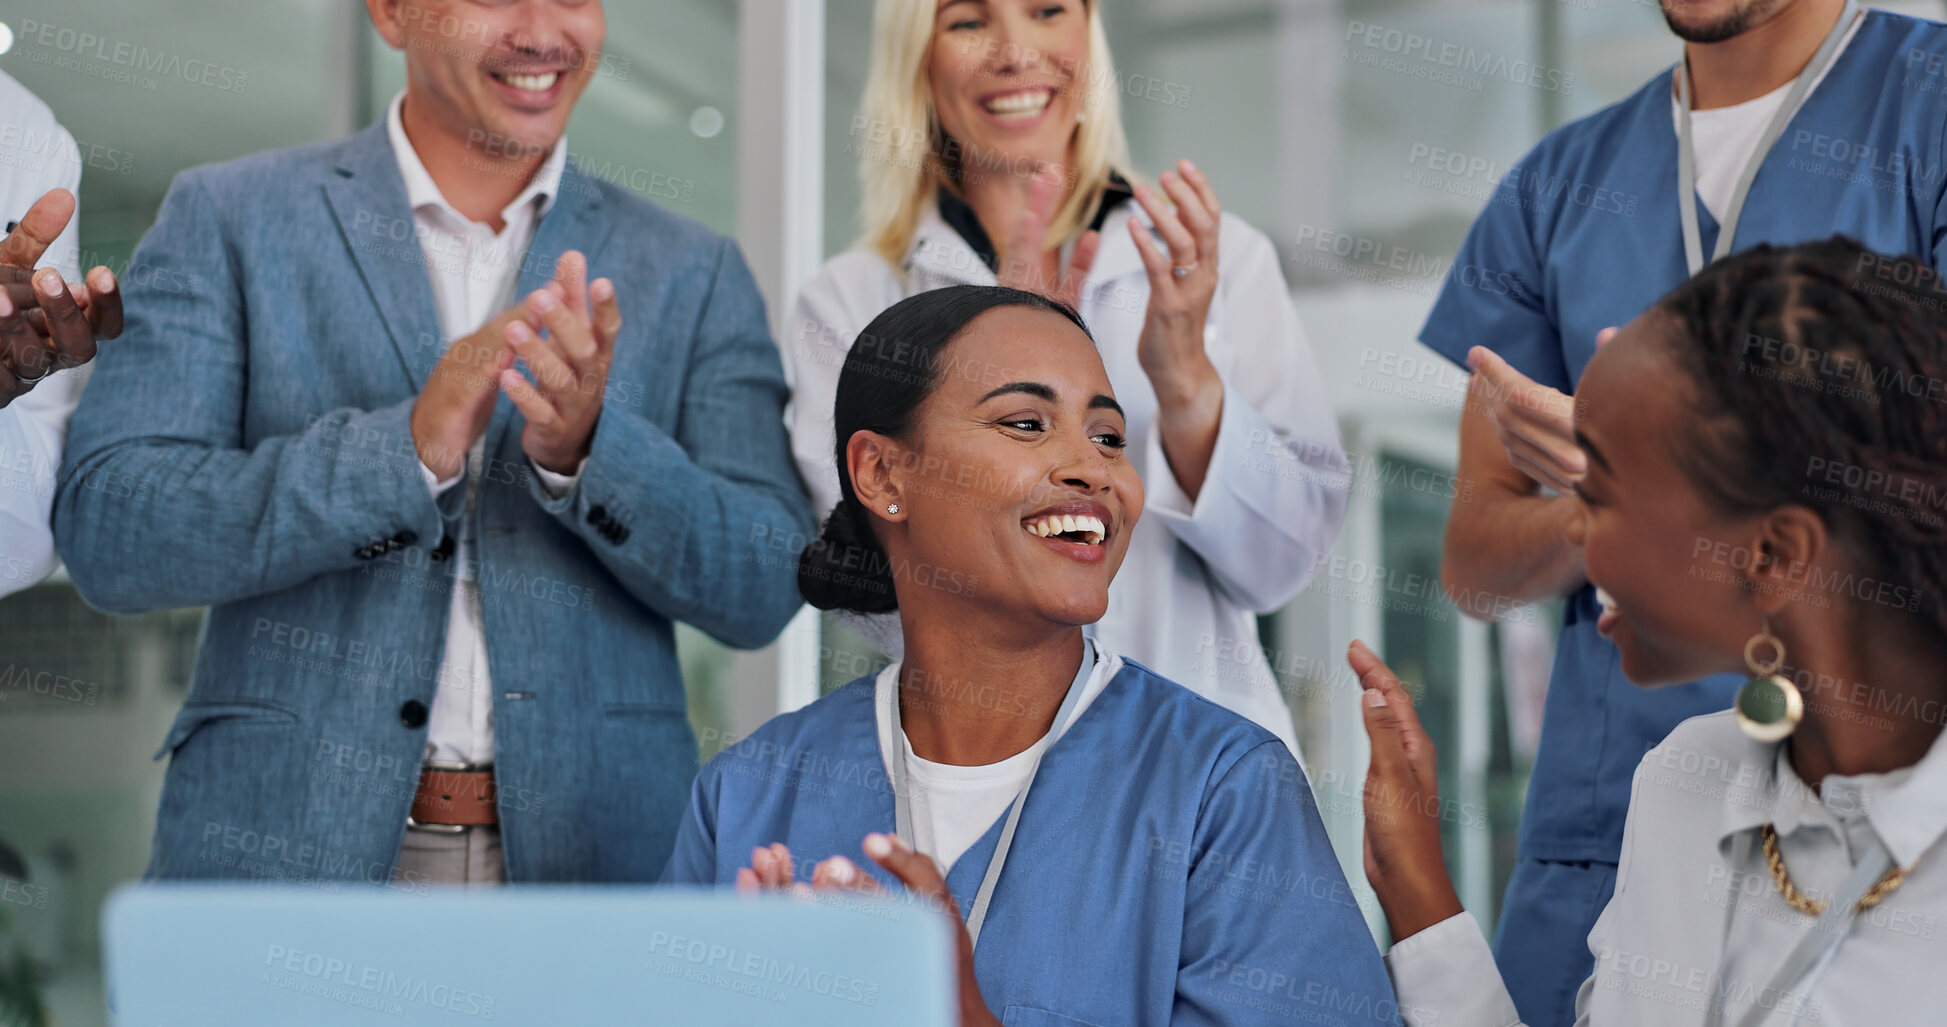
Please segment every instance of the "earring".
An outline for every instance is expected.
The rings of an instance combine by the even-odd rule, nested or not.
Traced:
[[[1734,708],[1739,727],[1749,737],[1760,742],[1779,742],[1791,735],[1803,716],[1803,698],[1790,679],[1776,673],[1784,662],[1785,648],[1781,640],[1771,633],[1765,620],[1759,632],[1748,640],[1745,649],[1745,658],[1752,675],[1736,694]],[[1773,657],[1762,662],[1757,655],[1759,648],[1768,645],[1773,649]]]
[[[888,504],[887,511],[888,515],[896,515],[899,511],[900,507],[897,503]]]

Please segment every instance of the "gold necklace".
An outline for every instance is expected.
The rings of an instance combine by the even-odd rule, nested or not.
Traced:
[[[1767,823],[1762,827],[1763,849],[1771,875],[1780,893],[1791,906],[1810,916],[1817,917],[1823,914],[1827,903],[1801,894],[1790,880],[1779,851],[1777,834],[1773,825]],[[1853,910],[1856,914],[1876,905],[1903,883],[1906,872],[1904,868],[1893,866],[1860,898]]]

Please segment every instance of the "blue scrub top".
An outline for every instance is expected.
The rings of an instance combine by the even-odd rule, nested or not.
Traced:
[[[1398,1022],[1393,992],[1375,944],[1327,839],[1306,778],[1283,743],[1264,729],[1127,660],[1119,673],[1043,756],[975,953],[977,975],[987,1004],[1009,1025],[1389,1024]],[[872,674],[795,712],[779,716],[710,761],[699,774],[664,882],[726,885],[758,845],[784,842],[801,869],[834,854],[848,856],[896,893],[901,886],[860,852],[867,832],[892,832],[896,811],[877,737]],[[964,912],[976,892],[999,837],[1003,816],[953,865],[946,880]]]
[[[1671,73],[1665,71],[1629,98],[1553,132],[1509,172],[1465,240],[1420,339],[1458,363],[1472,345],[1485,345],[1541,384],[1572,393],[1603,328],[1632,320],[1687,278],[1676,193],[1678,176]],[[1845,234],[1884,254],[1912,254],[1937,268],[1943,244],[1943,182],[1947,180],[1947,25],[1875,9],[1787,126],[1756,175],[1738,226],[1736,249],[1764,242],[1787,245]],[[1616,862],[1633,773],[1642,755],[1685,718],[1726,709],[1741,678],[1727,674],[1680,686],[1642,690],[1623,677],[1614,645],[1597,633],[1594,589],[1586,587],[1569,597],[1545,707],[1542,735],[1521,826],[1521,853],[1533,859]],[[1699,200],[1700,237],[1706,255],[1714,248],[1719,225]]]

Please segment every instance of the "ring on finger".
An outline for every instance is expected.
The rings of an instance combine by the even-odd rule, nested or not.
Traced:
[[[30,377],[19,368],[9,368],[17,383],[22,386],[34,386],[45,380],[58,370],[56,362],[44,352],[40,371],[38,375]]]
[[[1200,266],[1198,261],[1193,261],[1186,264],[1178,265],[1174,265],[1171,270],[1173,275],[1178,279],[1185,278]]]

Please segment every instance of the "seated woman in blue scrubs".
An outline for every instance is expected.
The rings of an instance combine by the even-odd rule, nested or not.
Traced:
[[[1035,294],[997,287],[959,286],[904,298],[876,317],[846,354],[834,405],[842,499],[800,561],[800,588],[816,607],[901,613],[905,659],[768,724],[703,767],[664,881],[782,887],[807,878],[815,885],[905,887],[967,914],[961,937],[961,1023],[1147,1025],[1396,1022],[1397,1009],[1375,945],[1330,847],[1304,775],[1286,746],[1264,728],[1090,642],[1082,629],[1102,616],[1144,494],[1124,447],[1125,420],[1091,338],[1073,311]]]
[[[1640,687],[1728,672],[1748,674],[1733,709],[1686,719],[1641,760],[1634,775],[1614,893],[1586,939],[1595,964],[1574,1002],[1577,1025],[1941,1024],[1947,1004],[1939,925],[1947,921],[1947,567],[1947,297],[1940,276],[1916,259],[1883,257],[1839,238],[1786,249],[1760,246],[1713,263],[1595,351],[1576,393],[1576,437],[1589,467],[1565,532],[1607,598],[1597,628],[1618,647],[1622,671]],[[1519,1019],[1476,922],[1462,910],[1442,863],[1435,753],[1399,683],[1371,651],[1354,645],[1373,754],[1368,786],[1367,871],[1397,940],[1387,959],[1410,1023],[1512,1026]]]

